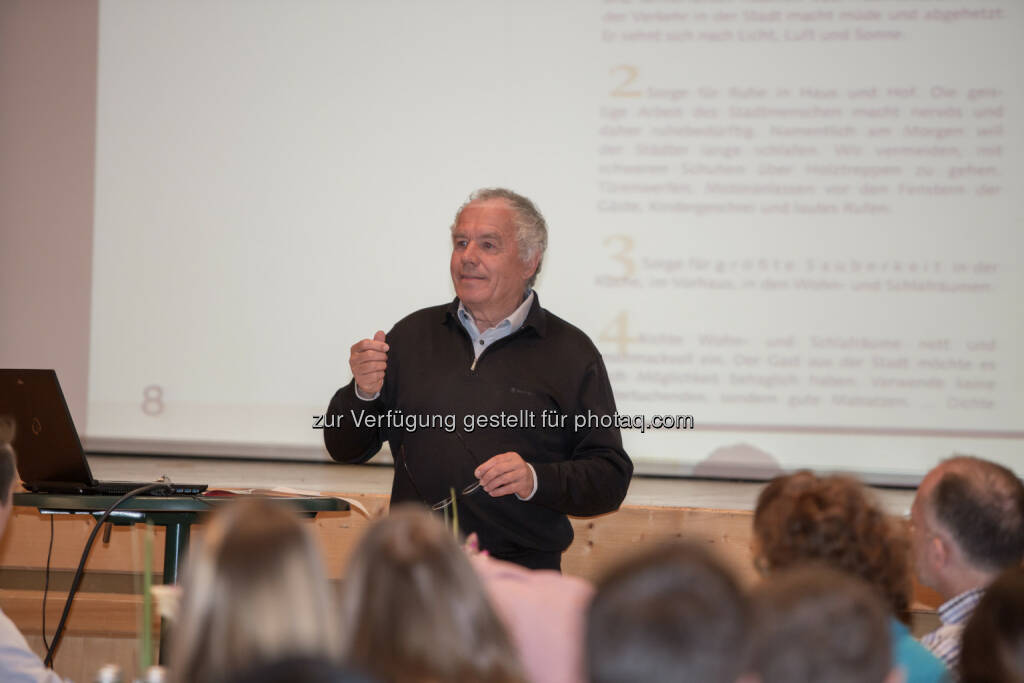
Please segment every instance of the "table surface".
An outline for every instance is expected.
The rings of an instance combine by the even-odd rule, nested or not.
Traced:
[[[326,462],[299,462],[156,456],[90,455],[89,462],[95,476],[104,479],[148,480],[166,474],[176,481],[195,481],[208,482],[213,486],[232,486],[268,488],[283,486],[322,492],[339,492],[345,494],[390,494],[394,472],[391,466],[374,464],[358,465],[344,465]],[[730,510],[753,510],[758,495],[764,483],[645,477],[633,477],[625,505],[685,507]],[[881,489],[875,489],[876,496],[891,514],[907,516],[915,489]]]
[[[124,501],[117,510],[155,513],[162,512],[205,512],[239,498],[239,496],[165,496],[159,497],[140,496]],[[64,511],[101,511],[106,509],[118,500],[119,496],[29,493],[14,493],[14,505]],[[266,499],[295,507],[302,512],[344,511],[349,509],[348,503],[341,499],[330,497],[271,496]]]

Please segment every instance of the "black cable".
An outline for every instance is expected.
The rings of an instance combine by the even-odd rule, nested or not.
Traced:
[[[42,637],[45,647],[48,651],[50,646],[47,641],[46,628],[46,609],[49,583],[50,581],[50,573],[52,553],[54,538],[54,516],[50,513],[50,534],[45,573],[44,590],[42,601]]]
[[[103,514],[99,517],[87,541],[71,585],[65,605],[51,644],[48,649],[44,662],[46,667],[52,668],[52,664],[54,653],[60,642],[70,610],[74,596],[77,591],[84,572],[84,567],[98,532],[110,516],[122,503],[131,498],[158,488],[166,487],[169,482],[165,481],[160,481],[140,487],[126,493],[105,510]]]

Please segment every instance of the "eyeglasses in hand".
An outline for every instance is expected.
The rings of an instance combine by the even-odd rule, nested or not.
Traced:
[[[403,443],[400,451],[401,461],[415,492],[420,499],[429,505],[430,509],[434,511],[446,511],[454,502],[455,498],[450,495],[441,500],[430,504],[427,499],[420,491],[409,468],[404,445]],[[480,489],[482,485],[478,478],[458,489],[455,496],[468,496]],[[463,449],[473,461],[475,470],[480,463],[466,443],[457,429],[454,433]]]

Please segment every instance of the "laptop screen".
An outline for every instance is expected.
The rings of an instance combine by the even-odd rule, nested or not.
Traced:
[[[22,480],[27,483],[44,482],[68,482],[89,485],[95,484],[54,369],[0,369],[0,416],[8,416],[14,420],[16,430],[12,444],[17,455],[18,469]]]

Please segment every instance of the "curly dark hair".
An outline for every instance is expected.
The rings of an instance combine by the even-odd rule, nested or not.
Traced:
[[[911,576],[909,561],[909,541],[904,525],[884,512],[858,480],[847,476],[820,477],[807,470],[772,479],[759,495],[754,516],[754,534],[759,546],[755,562],[761,571],[789,568],[811,561],[822,563],[861,578],[878,590],[894,616],[908,624],[910,615]]]

